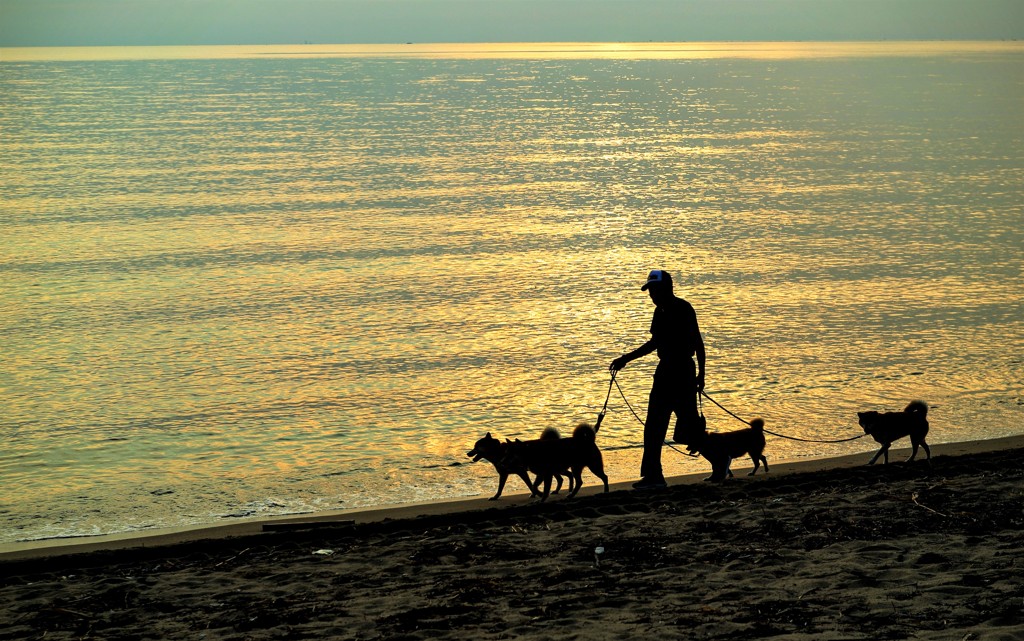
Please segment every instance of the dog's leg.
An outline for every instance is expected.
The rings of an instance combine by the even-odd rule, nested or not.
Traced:
[[[913,449],[910,458],[908,458],[907,462],[912,462],[916,457],[918,452],[918,448],[922,446],[925,451],[926,455],[926,460],[930,461],[930,449],[927,444],[922,439],[913,443]]]
[[[762,453],[761,457],[760,457],[763,463],[765,474],[769,474],[769,470],[768,463],[766,458]]]
[[[887,458],[888,444],[882,446],[879,450],[869,462],[868,465],[872,465],[875,464],[879,457],[885,454],[885,461],[887,464]]]
[[[552,482],[552,475],[547,473],[544,477],[544,489],[542,494],[541,501],[546,501],[550,494]]]
[[[582,487],[582,474],[583,466],[577,467],[570,468],[570,478],[574,480],[574,489],[566,496],[570,498],[574,497]]]
[[[554,476],[556,481],[556,486],[552,493],[554,494],[558,494],[562,488],[563,482],[563,478],[561,474],[556,473]]]
[[[721,470],[717,470],[713,468],[711,472],[711,476],[705,478],[706,481],[710,481],[714,483],[720,483],[726,479],[726,473]]]
[[[540,495],[539,489],[539,485],[541,478],[539,474],[535,481],[531,482],[529,476],[527,472],[520,472],[519,475],[524,481],[529,489],[531,490],[531,498]]]
[[[603,468],[603,462],[597,462],[597,465],[589,465],[587,466],[603,483],[605,493],[609,492],[609,483],[608,478]]]
[[[534,491],[530,498],[539,497],[543,503],[551,493],[552,475],[550,474],[538,473],[536,479]],[[542,487],[542,480],[543,482],[543,490]]]
[[[496,494],[488,500],[497,500],[501,496],[502,492],[507,480],[508,474],[506,473],[499,473],[499,483],[498,488]]]
[[[713,468],[713,480],[718,481],[723,481],[733,476],[732,475],[729,465],[731,461],[726,461],[723,467],[717,469]],[[724,472],[722,470],[724,466]]]
[[[919,448],[919,442],[912,440],[912,452],[910,456],[906,462],[908,463],[914,461],[917,455]]]
[[[752,471],[747,476],[754,476],[758,470],[760,466],[760,461],[756,455],[751,454],[751,459],[754,466]]]
[[[604,473],[604,459],[601,455],[601,452],[595,447],[589,461],[581,465],[579,469],[572,468],[572,472],[574,473],[577,484],[570,497],[574,497],[576,493],[580,492],[580,488],[583,487],[583,473],[584,469],[588,469],[604,483],[604,492],[608,492],[608,475]],[[568,480],[572,480],[571,474]]]
[[[715,461],[712,461],[712,475],[704,479],[704,480],[712,482],[719,482],[724,481],[727,477],[727,473],[730,472],[729,467],[730,458],[726,458]]]
[[[586,467],[600,479],[602,480],[605,493],[609,492],[609,481],[603,465],[603,457],[599,449],[595,447],[592,452],[588,463],[586,463]],[[581,467],[580,474],[583,472]],[[579,487],[577,487],[578,492]]]

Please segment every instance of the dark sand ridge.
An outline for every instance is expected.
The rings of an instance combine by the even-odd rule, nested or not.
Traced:
[[[1021,641],[1024,633],[1024,435],[998,440],[933,446],[933,462],[865,466],[871,454],[774,466],[770,475],[709,485],[684,476],[663,491],[594,493],[593,479],[584,496],[541,504],[518,495],[495,506],[484,499],[361,512],[354,525],[337,522],[354,513],[246,524],[252,533],[232,527],[89,544],[96,549],[57,547],[34,551],[35,558],[0,560],[0,639],[458,639],[720,639],[725,640],[896,639]]]

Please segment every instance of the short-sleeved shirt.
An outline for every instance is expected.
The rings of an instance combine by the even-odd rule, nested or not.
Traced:
[[[660,361],[668,366],[692,363],[691,358],[695,353],[700,337],[698,322],[694,308],[684,299],[673,296],[668,302],[657,307],[653,315],[650,331]]]

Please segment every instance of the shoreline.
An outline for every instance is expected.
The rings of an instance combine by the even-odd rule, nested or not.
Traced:
[[[0,543],[0,563],[120,550],[147,549],[212,540],[258,536],[269,532],[352,526],[429,517],[448,516],[479,511],[512,510],[533,504],[525,492],[506,492],[499,501],[491,501],[484,496],[345,510],[335,510],[305,514],[267,516],[220,524],[208,524],[80,537],[66,537],[6,543]],[[793,474],[863,467],[876,449],[865,452],[833,457],[771,462],[771,474],[745,477],[750,467],[749,459],[738,459],[733,465],[738,478],[724,482],[730,484],[770,480]],[[1024,448],[1024,434],[992,439],[932,444],[932,456],[955,456],[1011,449]],[[669,486],[701,484],[710,471],[668,477]],[[600,486],[586,470],[583,487],[576,499],[600,494]],[[911,448],[890,449],[890,465],[899,464],[907,458]],[[633,492],[631,480],[610,483],[610,492]],[[552,495],[547,505],[559,504],[564,500],[562,496]],[[920,451],[917,462],[924,461],[924,452]]]
[[[713,484],[683,476],[664,490],[595,492],[595,486],[571,500],[521,501],[469,510],[473,502],[450,502],[365,514],[365,522],[319,520],[261,525],[260,533],[233,535],[223,528],[189,535],[190,540],[151,542],[0,562],[0,641],[19,639],[142,641],[146,639],[220,639],[227,641],[298,639],[442,641],[553,640],[619,641],[625,639],[748,641],[868,641],[876,639],[1009,641],[1024,638],[1024,436],[933,446],[932,461],[869,466],[865,455],[774,465],[771,473]]]

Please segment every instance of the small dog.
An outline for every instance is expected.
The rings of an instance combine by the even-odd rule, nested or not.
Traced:
[[[884,456],[884,464],[888,464],[888,452],[892,443],[901,438],[909,436],[912,444],[912,453],[906,462],[913,462],[917,455],[919,446],[924,448],[926,459],[930,461],[930,448],[924,440],[930,428],[927,419],[928,405],[922,401],[913,401],[901,412],[889,412],[881,413],[876,411],[858,412],[859,423],[866,433],[882,446],[869,462],[872,466],[880,456]]]
[[[584,468],[589,468],[604,484],[604,491],[609,492],[608,478],[604,471],[602,455],[596,443],[596,432],[591,425],[584,423],[575,428],[572,437],[563,439],[544,439],[533,441],[516,441],[509,444],[506,461],[509,466],[517,468],[523,466],[538,475],[536,483],[539,490],[540,480],[544,480],[544,489],[540,494],[543,502],[549,496],[552,479],[568,467],[570,474],[570,483],[574,483],[569,492],[568,498],[575,496],[582,487],[581,475]]]
[[[764,433],[764,421],[759,418],[750,422],[750,427],[730,432],[720,433],[705,432],[704,436],[690,447],[695,450],[712,465],[712,475],[704,480],[716,482],[724,480],[728,476],[733,476],[730,468],[732,459],[748,454],[753,462],[755,468],[747,475],[754,476],[763,461],[765,473],[769,471],[767,460],[763,453],[766,445]]]
[[[492,463],[499,477],[498,492],[488,500],[496,500],[501,496],[508,477],[513,474],[517,475],[522,478],[531,492],[531,497],[540,495],[536,488],[540,477],[531,483],[528,473],[527,467],[520,462],[508,459],[508,449],[511,442],[502,442],[488,432],[485,436],[477,440],[473,448],[467,452],[467,456],[473,458],[473,462],[485,459]],[[553,474],[558,481],[554,493],[558,494],[563,484],[563,475],[569,476],[569,491],[573,489],[573,479],[565,468]],[[541,433],[540,440],[560,440],[560,433],[554,428],[547,428]]]

